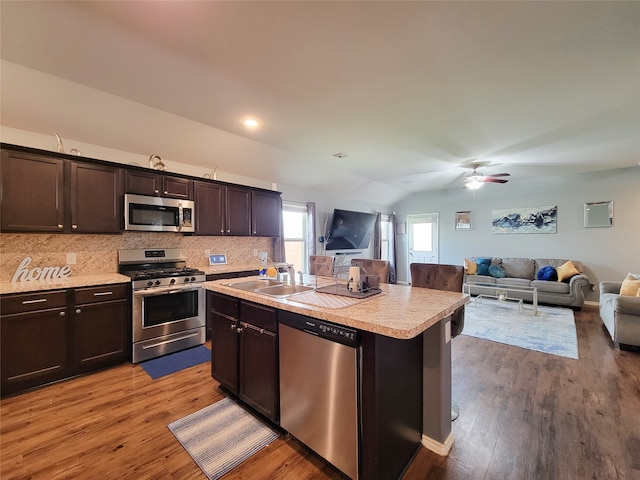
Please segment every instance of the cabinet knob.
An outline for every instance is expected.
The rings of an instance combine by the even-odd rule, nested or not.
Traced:
[[[72,225],[72,229],[76,230],[78,227],[77,225]]]
[[[77,309],[75,310],[76,314],[80,314],[81,313],[81,309]]]
[[[244,328],[240,327],[238,328],[237,329],[237,333],[240,333],[244,330],[242,329]]]
[[[231,330],[235,330],[236,329],[236,325],[234,324],[233,323],[230,327]]]
[[[59,316],[63,317],[64,315],[65,317],[65,312],[63,311],[59,313]]]
[[[63,225],[62,224],[58,224],[57,226],[59,229],[63,229]]]
[[[155,194],[158,194],[159,192],[158,188],[157,190],[156,188],[154,191]]]
[[[165,190],[164,193],[166,196],[168,193],[168,191]]]

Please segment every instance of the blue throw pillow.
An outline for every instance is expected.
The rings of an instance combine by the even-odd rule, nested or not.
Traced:
[[[491,267],[491,258],[477,258],[478,271],[477,274],[480,275],[490,275],[489,270],[490,265]]]
[[[544,266],[538,271],[537,278],[539,280],[556,281],[558,280],[557,273],[555,268],[551,266]]]
[[[492,277],[499,278],[503,278],[507,275],[506,274],[503,268],[499,265],[493,265],[488,267],[488,272]]]

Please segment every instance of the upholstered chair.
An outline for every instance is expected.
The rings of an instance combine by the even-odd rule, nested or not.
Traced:
[[[410,264],[411,282],[411,286],[447,291],[458,292],[462,292],[462,288],[464,279],[464,267],[455,265],[414,263]],[[464,315],[465,311],[464,306],[454,311],[451,317],[451,335],[453,339],[460,334],[464,327]],[[452,420],[455,420],[459,414],[459,408],[457,404],[452,401]]]
[[[378,275],[380,279],[380,284],[384,283],[385,284],[389,283],[389,275],[390,265],[389,261],[382,260],[366,259],[351,259],[351,266],[360,266],[363,272],[368,275]]]
[[[309,272],[311,275],[324,276],[333,276],[334,272],[334,257],[330,256],[315,255],[311,255],[309,259]]]

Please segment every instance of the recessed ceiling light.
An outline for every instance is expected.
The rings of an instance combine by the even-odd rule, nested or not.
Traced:
[[[260,125],[261,121],[258,119],[254,117],[244,117],[246,118],[242,118],[241,122],[247,127],[254,128]]]

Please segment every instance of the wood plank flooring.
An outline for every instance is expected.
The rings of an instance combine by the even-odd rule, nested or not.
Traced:
[[[615,351],[594,309],[576,312],[580,360],[575,360],[512,347],[461,335],[453,340],[453,396],[460,407],[460,417],[453,424],[455,442],[449,457],[441,457],[422,448],[402,479],[640,479],[640,352]],[[207,479],[165,425],[219,400],[224,394],[210,377],[209,364],[203,364],[154,381],[138,366],[124,365],[3,400],[0,404],[0,477],[4,479]],[[226,476],[229,480],[278,479],[341,480],[345,478],[291,437],[282,437]]]

